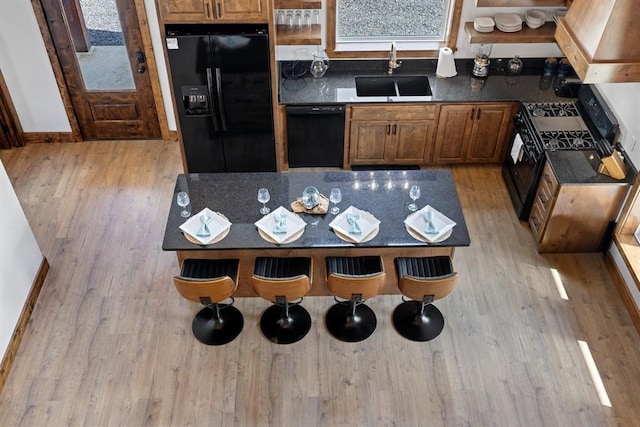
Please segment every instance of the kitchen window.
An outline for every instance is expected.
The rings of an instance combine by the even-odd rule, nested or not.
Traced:
[[[439,48],[443,46],[455,46],[463,0],[327,0],[327,50],[332,57],[383,57],[389,51],[390,43],[395,40],[400,50],[413,57],[435,57]]]

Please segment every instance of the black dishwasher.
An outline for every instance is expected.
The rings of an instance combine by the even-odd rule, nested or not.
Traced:
[[[344,153],[345,105],[316,105],[314,106],[287,106],[287,138],[289,167],[342,167]]]

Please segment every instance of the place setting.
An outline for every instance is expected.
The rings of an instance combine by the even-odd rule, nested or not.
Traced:
[[[228,234],[232,224],[225,216],[218,212],[215,212],[208,208],[204,208],[202,211],[192,216],[179,227],[186,239],[195,244],[202,245],[210,245],[218,242],[225,238]]]
[[[258,232],[263,239],[271,243],[278,244],[284,244],[293,242],[302,236],[307,223],[296,214],[281,206],[272,211],[265,205],[270,199],[268,189],[262,188],[258,190],[258,201],[264,205],[259,212],[264,215],[261,219],[255,222]]]
[[[411,185],[409,192],[409,196],[412,201],[408,206],[408,210],[412,212],[404,221],[406,230],[411,236],[420,241],[427,243],[439,243],[451,236],[454,227],[456,223],[440,212],[428,204],[420,210],[415,202],[420,198],[421,192],[419,185]]]
[[[363,243],[371,240],[378,234],[379,230],[380,221],[369,212],[350,206],[336,217],[329,225],[340,239],[352,243]]]

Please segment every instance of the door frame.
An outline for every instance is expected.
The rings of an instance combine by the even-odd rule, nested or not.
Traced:
[[[61,136],[59,142],[79,142],[84,140],[72,100],[69,87],[64,77],[64,72],[56,51],[44,8],[41,0],[31,0],[34,11],[53,70],[54,74],[62,99],[65,110],[71,126],[71,137]],[[151,84],[151,89],[153,96],[153,103],[155,107],[162,140],[177,140],[177,133],[169,130],[165,108],[161,90],[158,70],[152,44],[147,12],[145,7],[144,0],[132,0],[137,14],[143,52],[146,59],[145,63]],[[56,141],[59,139],[49,137],[46,142]]]

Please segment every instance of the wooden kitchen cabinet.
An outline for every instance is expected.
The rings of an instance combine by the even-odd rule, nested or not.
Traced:
[[[462,163],[501,163],[504,159],[512,128],[511,120],[515,103],[479,103],[477,104],[447,104],[441,105],[436,136],[433,163],[439,164]]]
[[[530,225],[537,242],[539,252],[597,252],[607,229],[615,218],[628,189],[626,185],[612,184],[560,184],[548,162],[544,168],[536,194],[529,220]]]
[[[158,0],[158,5],[163,22],[184,22],[197,23],[220,22],[268,22],[268,13],[267,0]]]
[[[416,165],[429,163],[433,146],[433,139],[437,109],[437,105],[420,105],[402,106],[395,105],[391,106],[354,106],[350,107],[349,132],[349,163],[353,165],[368,165],[397,164]]]

